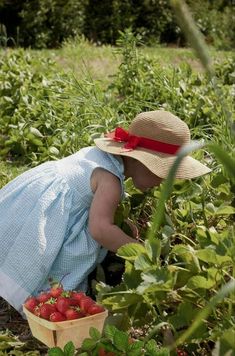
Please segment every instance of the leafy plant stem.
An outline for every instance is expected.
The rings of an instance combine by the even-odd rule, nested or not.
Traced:
[[[226,297],[226,296],[235,291],[235,280],[231,279],[227,284],[222,287],[216,295],[212,297],[208,304],[199,312],[191,325],[176,341],[174,347],[176,347],[181,344],[185,342],[200,325],[208,316],[215,306]]]
[[[172,329],[174,329],[172,325],[166,322],[162,322],[158,324],[152,328],[148,334],[144,339],[144,343],[146,343],[151,339],[157,334],[165,327]]]
[[[183,239],[189,243],[189,245],[197,246],[196,245],[196,243],[190,238],[183,234],[179,233],[177,233],[178,236],[183,238]]]

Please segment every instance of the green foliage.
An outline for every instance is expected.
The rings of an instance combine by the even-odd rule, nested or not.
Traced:
[[[209,2],[201,0],[202,1],[196,1],[189,0],[188,2],[193,13],[195,21],[199,29],[206,38],[207,43],[212,44],[219,49],[225,49],[234,48],[235,43],[234,34],[235,28],[234,22],[235,14],[234,3],[231,7],[229,1],[223,1]]]
[[[230,335],[231,329],[235,326],[233,317],[235,288],[233,276],[235,263],[234,254],[234,231],[232,224],[235,211],[233,205],[234,198],[233,189],[235,173],[234,169],[235,165],[234,158],[224,148],[231,153],[233,149],[233,136],[231,130],[231,114],[234,107],[228,99],[225,103],[221,98],[223,90],[231,89],[228,78],[233,78],[233,64],[230,68],[225,85],[220,72],[217,67],[217,78],[212,79],[205,77],[186,76],[187,72],[178,77],[176,72],[171,90],[180,83],[180,90],[169,99],[170,105],[176,105],[177,109],[184,108],[184,114],[178,115],[183,118],[186,110],[191,106],[191,116],[195,102],[206,104],[196,108],[201,111],[200,120],[194,123],[196,138],[200,127],[200,136],[213,140],[207,147],[215,156],[223,167],[220,173],[216,172],[189,185],[177,183],[173,187],[173,176],[184,154],[178,157],[164,185],[160,189],[160,195],[156,191],[156,196],[160,198],[150,229],[151,233],[143,245],[131,244],[121,247],[118,251],[118,255],[125,260],[125,270],[121,284],[115,287],[98,285],[99,298],[114,314],[121,313],[129,320],[129,326],[138,327],[146,323],[152,326],[151,337],[163,344],[166,337],[166,330],[170,331],[171,338],[167,333],[168,344],[171,348],[182,344],[189,354],[196,351],[196,346],[209,353],[208,344],[215,343],[223,350],[234,352],[234,345],[227,344],[225,335]],[[135,94],[136,84],[141,89],[141,77],[142,61],[136,56],[129,56],[126,67],[131,75],[131,68],[138,68],[127,86],[123,85],[127,79],[123,76],[117,77],[117,88],[124,90],[128,87],[129,93],[123,93],[124,99],[134,100],[130,93]],[[190,95],[188,91],[183,105],[181,93],[186,93],[186,83],[193,83],[194,92]],[[215,117],[209,107],[219,102],[221,117]],[[173,188],[173,194],[165,209],[165,204]],[[201,120],[204,116],[207,121]],[[153,69],[155,64],[151,63]]]
[[[40,154],[41,160],[55,157],[59,154],[56,146],[62,144],[56,138],[52,139],[51,135],[61,130],[60,124],[62,113],[65,109],[62,100],[55,106],[56,99],[61,95],[66,84],[53,77],[55,70],[51,61],[45,60],[41,62],[40,68],[32,70],[32,65],[39,65],[39,63],[29,55],[25,55],[23,51],[6,54],[5,58],[1,60],[0,65],[1,89],[0,87],[1,99],[1,141],[0,145],[1,149],[1,155],[16,155],[33,161],[37,160],[37,155]],[[64,143],[64,150],[66,145],[66,137]],[[42,69],[45,74],[40,74]]]
[[[41,352],[34,350],[36,351],[25,351],[27,348],[24,342],[20,341],[18,337],[14,336],[11,332],[7,331],[0,331],[0,356],[12,355],[19,356],[39,356]]]
[[[75,151],[84,145],[90,144],[94,135],[116,125],[118,112],[120,125],[141,111],[151,110],[157,107],[172,111],[186,121],[192,129],[193,139],[201,138],[210,139],[215,135],[216,139],[226,147],[231,147],[231,138],[220,136],[219,132],[226,130],[224,105],[217,100],[218,95],[215,91],[213,84],[207,78],[193,72],[189,66],[181,66],[177,69],[170,69],[166,71],[156,62],[137,51],[136,46],[137,39],[128,31],[121,35],[119,43],[119,52],[123,57],[123,61],[112,83],[104,93],[98,83],[88,79],[79,81],[67,74],[58,74],[55,64],[51,60],[21,51],[7,52],[0,62],[0,77],[1,81],[0,90],[0,126],[1,130],[0,143],[0,151],[1,157],[17,158],[24,157],[25,162],[31,162],[35,164],[51,159],[56,159],[67,155]],[[229,112],[234,111],[234,102],[230,96],[232,88],[234,66],[231,59],[220,66],[216,67],[218,84],[221,96],[228,97],[227,103]],[[215,115],[214,102],[218,103]],[[76,132],[80,133],[78,140]]]
[[[132,26],[135,20],[135,16],[133,12],[133,6],[132,1],[124,0],[125,1],[115,0],[94,0],[89,0],[85,12],[86,21],[84,27],[84,33],[89,40],[99,43],[106,43],[115,44],[117,39],[119,36],[119,31],[123,30]]]
[[[69,341],[64,347],[63,350],[59,347],[55,347],[51,348],[48,352],[48,356],[74,356],[75,354],[75,348],[73,342]]]
[[[234,168],[232,122],[232,114],[234,110],[234,60],[230,58],[215,66],[216,82],[203,73],[196,73],[186,64],[166,69],[160,66],[158,62],[143,55],[137,48],[139,39],[129,30],[121,33],[118,52],[122,57],[122,62],[110,86],[105,89],[89,78],[78,80],[64,73],[58,73],[54,63],[43,58],[40,54],[34,55],[20,50],[6,52],[0,63],[0,146],[2,159],[25,161],[31,166],[49,159],[57,159],[67,155],[92,142],[97,135],[118,125],[126,126],[136,113],[146,110],[164,109],[173,111],[192,127],[192,135],[194,139],[205,138],[204,146],[200,144],[201,149],[193,153],[194,157],[206,162],[212,169],[212,174],[189,182],[168,180],[167,184],[144,195],[135,189],[130,181],[125,183],[129,195],[117,211],[116,223],[124,229],[124,218],[131,218],[140,228],[143,244],[130,244],[119,249],[118,254],[125,262],[125,269],[121,283],[114,287],[101,283],[97,285],[98,298],[110,311],[114,320],[119,319],[120,329],[110,325],[106,328],[103,336],[91,328],[90,338],[84,341],[80,355],[97,355],[99,348],[117,354],[143,355],[139,352],[144,349],[146,355],[168,355],[175,352],[176,347],[181,347],[191,354],[210,354],[214,345],[218,355],[235,350],[228,339],[233,336],[234,322],[234,292],[235,260],[233,219],[234,215]],[[138,329],[143,328],[148,324],[147,335],[130,344],[128,336],[130,328]],[[71,355],[76,352],[70,343],[64,350],[52,349],[51,354]],[[4,183],[12,176],[4,174]],[[159,215],[159,220],[151,220],[154,215]],[[153,236],[148,240],[150,230]],[[161,347],[167,345],[167,349]]]
[[[35,0],[24,2],[21,11],[19,15],[21,19],[20,28],[20,44],[24,46],[32,46],[35,48],[48,48],[57,47],[66,39],[72,36],[73,37],[82,33],[84,21],[84,8],[87,1],[85,0],[71,0],[67,1],[63,0]]]
[[[146,342],[143,340],[136,340],[129,337],[127,333],[118,329],[112,325],[107,325],[104,329],[103,335],[99,335],[98,331],[93,328],[90,329],[90,339],[85,339],[81,347],[81,352],[83,351],[87,352],[87,355],[96,355],[100,354],[117,356],[119,355],[140,356],[144,355],[149,356],[157,355],[156,356],[169,356],[169,351],[165,349],[160,347],[152,340],[147,340]],[[102,349],[103,353],[100,353]]]
[[[92,138],[92,133],[106,126],[113,114],[111,108],[106,104],[106,97],[94,83],[85,80],[79,82],[65,74],[57,75],[54,63],[46,59],[41,61],[36,57],[20,51],[7,53],[0,62],[0,76],[1,80],[0,91],[0,111],[1,115],[0,122],[1,133],[0,140],[0,157],[21,158],[34,164],[50,159],[55,159],[69,154],[85,145],[88,145]]]
[[[36,48],[50,48],[60,46],[63,41],[78,34],[85,35],[87,39],[98,44],[103,43],[115,44],[119,36],[119,32],[131,28],[136,35],[141,35],[146,44],[166,43],[179,45],[186,44],[181,30],[177,23],[171,7],[171,0],[160,0],[154,1],[144,0],[68,0],[35,0],[27,1],[1,0],[0,5],[0,21],[6,29],[0,38],[3,45],[13,46],[17,45]],[[197,26],[208,42],[221,49],[230,49],[235,47],[234,32],[234,18],[235,14],[233,1],[214,1],[204,0],[196,1],[188,0],[187,2],[192,10]]]

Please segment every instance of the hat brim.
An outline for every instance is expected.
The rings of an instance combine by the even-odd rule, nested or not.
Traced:
[[[118,155],[124,156],[131,157],[139,161],[143,164],[152,172],[156,175],[161,178],[166,178],[168,174],[170,169],[174,162],[176,158],[176,156],[171,155],[153,151],[142,148],[137,147],[132,150],[126,150],[123,148],[124,144],[113,140],[108,138],[99,138],[94,140],[97,147],[103,151],[113,154]],[[209,168],[190,156],[185,156],[182,160],[180,164],[176,173],[175,177],[181,179],[189,179],[199,177],[212,171]]]

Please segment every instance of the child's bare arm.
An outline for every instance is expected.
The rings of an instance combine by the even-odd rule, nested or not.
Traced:
[[[101,169],[97,169],[94,173],[92,177],[91,185],[94,192],[94,197],[90,208],[88,228],[91,235],[99,244],[111,251],[116,252],[119,247],[125,244],[137,241],[126,234],[118,227],[114,223],[114,215],[117,207],[120,201],[121,193],[121,185],[119,179],[108,171]]]

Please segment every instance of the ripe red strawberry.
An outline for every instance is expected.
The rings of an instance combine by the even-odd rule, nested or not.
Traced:
[[[115,353],[111,351],[107,351],[103,348],[100,348],[98,351],[98,356],[115,356]]]
[[[41,317],[48,320],[50,319],[50,315],[57,310],[56,309],[56,308],[54,304],[50,304],[44,303],[46,304],[41,305],[39,309],[39,313],[40,317]]]
[[[79,319],[80,318],[86,315],[84,313],[71,308],[70,307],[67,311],[66,309],[65,315],[67,320]]]
[[[56,298],[58,298],[63,292],[64,291],[62,287],[53,287],[51,288],[49,294],[50,292],[51,297]]]
[[[65,314],[66,310],[70,307],[70,298],[66,298],[66,297],[59,296],[57,299],[57,301],[55,305],[56,305],[56,308],[60,313]]]
[[[81,299],[82,299],[87,296],[85,294],[84,292],[79,292],[73,291],[71,295],[71,298],[75,299],[78,303],[79,306],[79,304]]]
[[[90,315],[92,315],[103,312],[105,309],[101,306],[97,304],[93,304],[88,308],[87,313]]]
[[[69,297],[70,306],[78,307],[79,306],[79,302],[75,299],[71,297],[70,299]]]
[[[29,297],[25,302],[24,304],[27,309],[32,312],[33,312],[35,308],[39,303],[39,301],[34,297]]]
[[[98,350],[98,356],[106,356],[106,352],[105,349],[101,348]]]
[[[96,302],[89,297],[87,296],[83,298],[80,301],[80,308],[81,310],[86,312],[87,313],[90,306],[94,304]]]
[[[55,322],[65,321],[66,319],[66,317],[64,315],[57,311],[53,312],[50,316],[50,321]]]
[[[39,302],[40,303],[44,303],[48,301],[51,297],[50,293],[47,292],[43,292],[41,293],[36,297]]]

